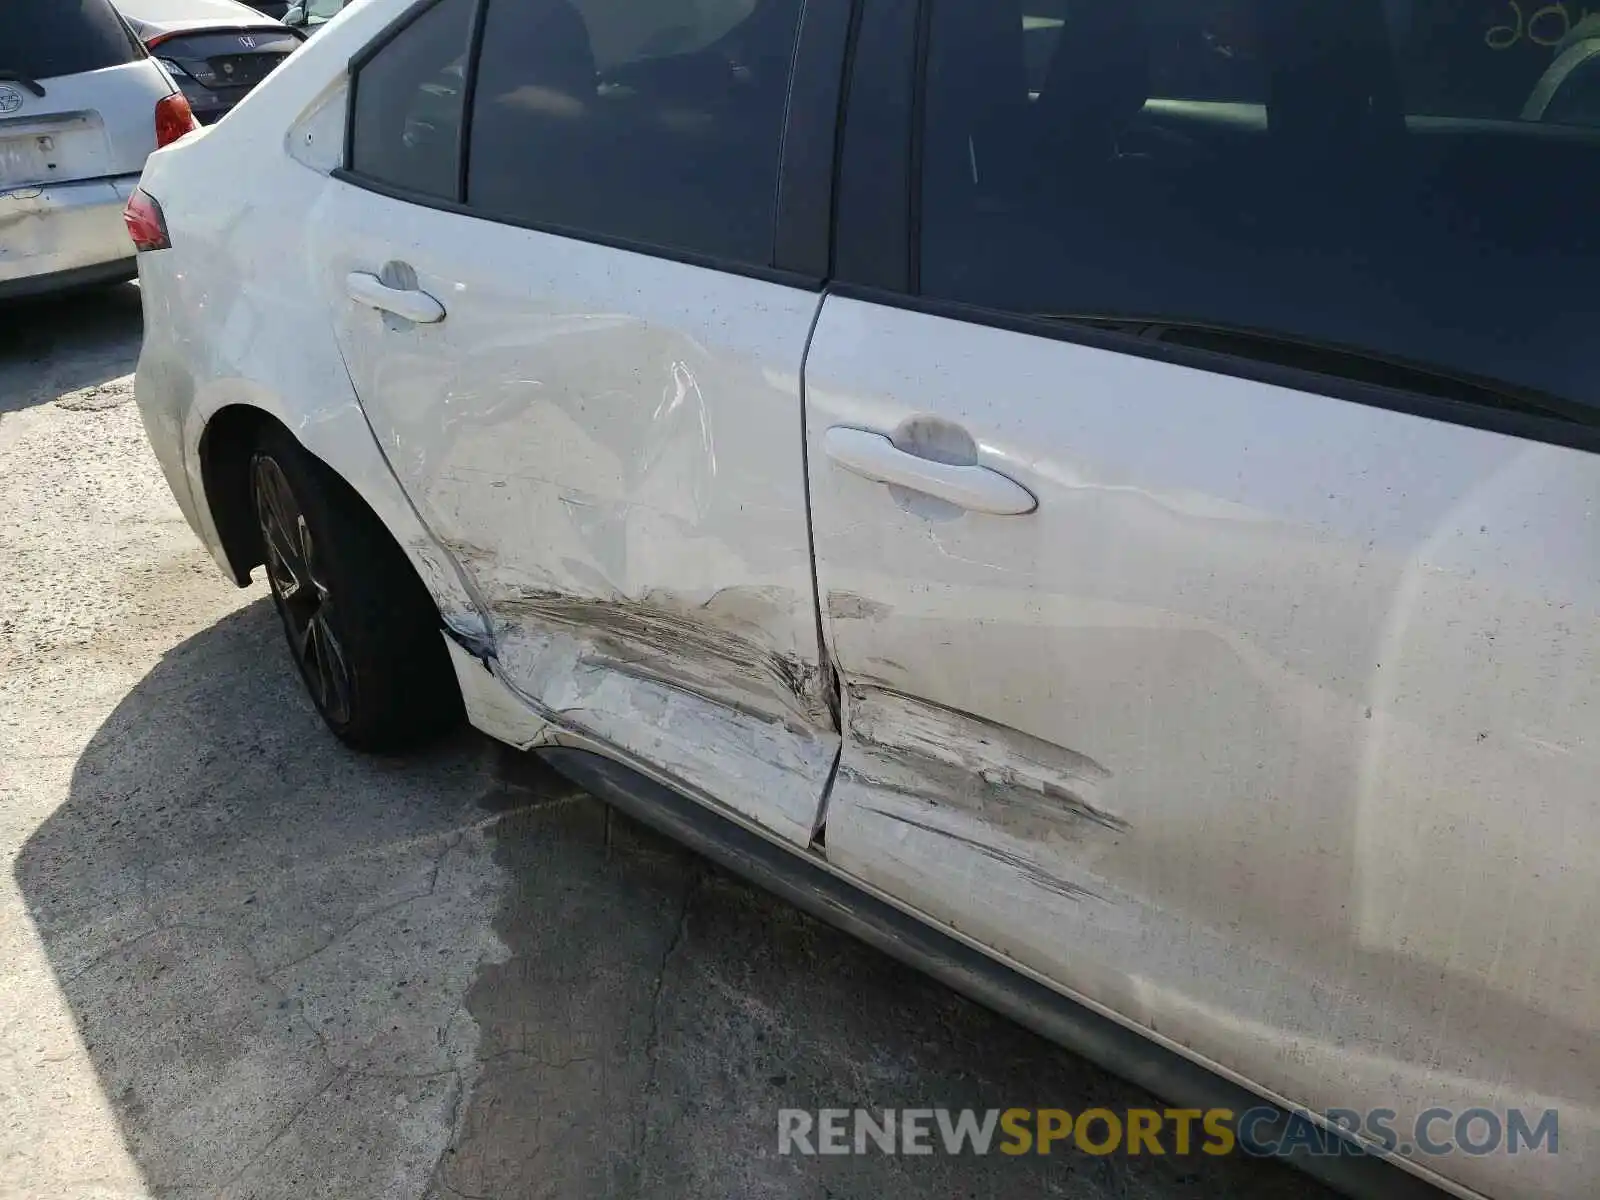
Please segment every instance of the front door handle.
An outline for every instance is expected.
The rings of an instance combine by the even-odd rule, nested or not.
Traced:
[[[847,470],[873,480],[900,486],[943,499],[962,508],[991,515],[1024,515],[1037,509],[1036,497],[1020,484],[1000,473],[984,466],[946,464],[902,450],[883,434],[841,426],[828,428],[823,442],[828,457]]]
[[[347,290],[351,299],[366,306],[387,312],[416,323],[429,324],[442,321],[447,313],[444,306],[427,292],[415,288],[405,289],[390,287],[377,276],[366,272],[351,272],[347,277]]]

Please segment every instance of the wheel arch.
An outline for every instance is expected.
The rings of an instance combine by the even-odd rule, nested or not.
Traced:
[[[469,639],[481,642],[488,630],[477,601],[452,557],[442,548],[412,506],[356,407],[343,414],[346,420],[314,422],[311,427],[323,436],[310,442],[269,408],[235,399],[219,407],[206,418],[198,439],[196,452],[202,504],[210,516],[230,574],[241,587],[251,583],[251,571],[264,562],[264,551],[250,493],[249,464],[251,452],[266,428],[281,428],[326,469],[353,500],[367,510],[403,553],[439,611],[442,625]]]
[[[250,452],[266,426],[283,424],[263,409],[248,404],[230,404],[213,414],[201,434],[198,450],[203,495],[234,581],[242,588],[249,585],[253,568],[262,564],[265,558],[261,536],[255,520],[249,486],[248,467]]]

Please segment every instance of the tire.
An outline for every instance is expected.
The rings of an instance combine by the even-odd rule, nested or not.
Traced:
[[[462,722],[462,702],[435,605],[389,532],[346,483],[279,426],[262,431],[250,456],[248,484],[272,594],[293,657],[312,700],[326,724],[344,743],[360,751],[394,753],[426,745]]]

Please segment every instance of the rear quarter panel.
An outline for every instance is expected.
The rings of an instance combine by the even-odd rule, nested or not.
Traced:
[[[156,451],[196,530],[220,562],[223,556],[201,475],[198,444],[210,420],[225,407],[244,404],[273,416],[356,490],[403,546],[452,627],[472,637],[483,633],[479,609],[447,555],[441,553],[407,501],[368,426],[353,390],[307,255],[305,225],[341,156],[348,58],[406,7],[404,0],[383,0],[355,8],[249,94],[224,123],[152,155],[140,184],[164,209],[174,247],[139,256],[147,328],[138,370],[137,396]]]

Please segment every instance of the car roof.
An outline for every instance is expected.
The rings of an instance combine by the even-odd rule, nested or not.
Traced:
[[[258,27],[276,29],[286,28],[281,22],[234,0],[114,0],[116,6],[142,39],[173,32],[214,28]]]

